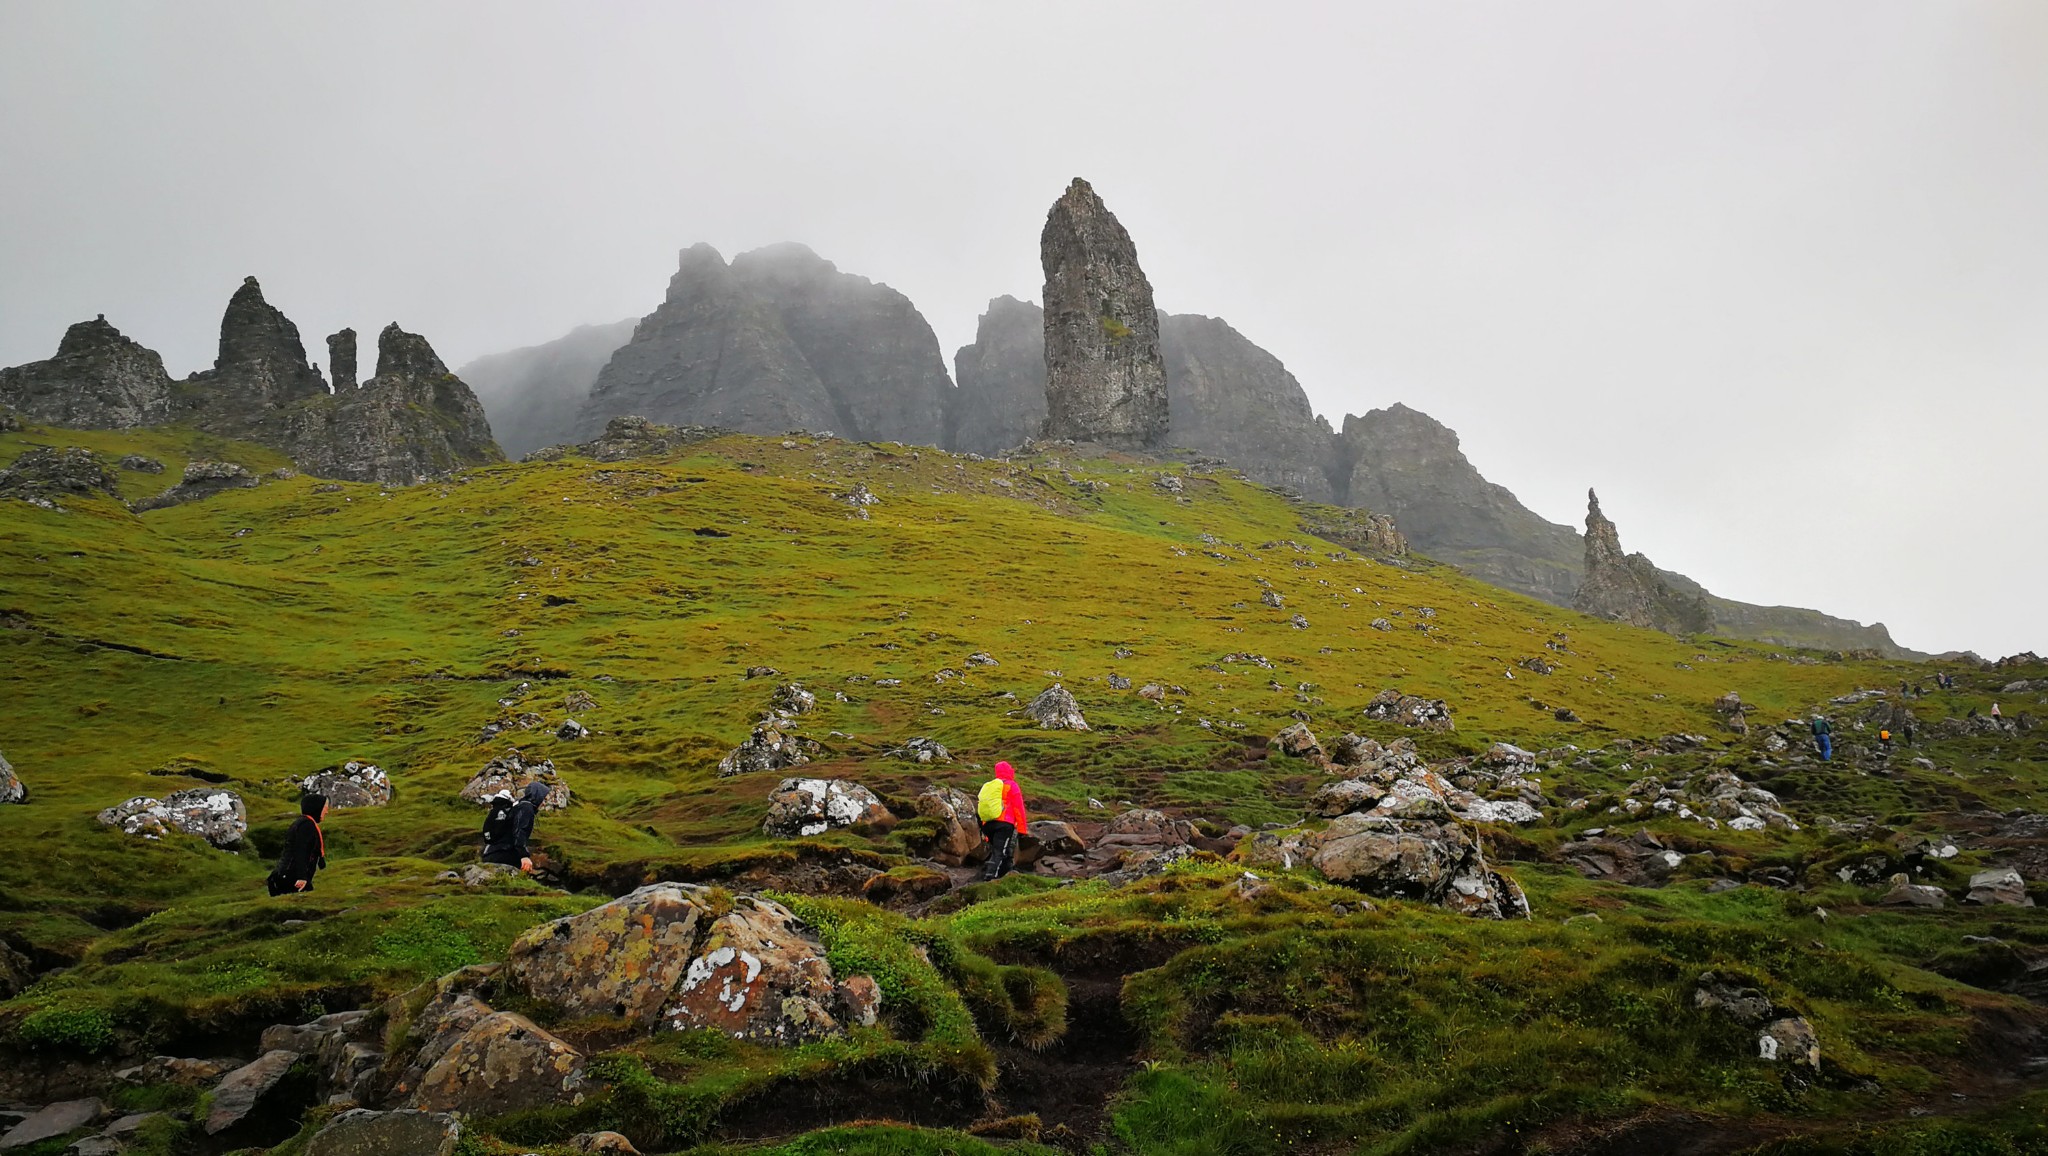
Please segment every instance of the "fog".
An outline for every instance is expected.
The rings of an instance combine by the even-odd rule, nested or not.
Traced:
[[[210,363],[221,307],[249,273],[312,341],[346,324],[370,334],[392,319],[429,337],[450,365],[651,310],[682,247],[701,239],[732,253],[790,239],[914,299],[951,357],[992,295],[1038,296],[1037,238],[1047,208],[1072,176],[1086,176],[1133,234],[1162,310],[1219,315],[1284,360],[1330,419],[1403,400],[1456,428],[1478,468],[1550,519],[1577,524],[1592,484],[1628,546],[1728,597],[1886,622],[1902,645],[1998,654],[2048,647],[2048,534],[2040,450],[2048,399],[2048,4],[1899,2],[1240,5],[1042,4],[89,4],[8,0],[0,25],[0,365],[49,357],[66,325],[101,312],[183,374]]]

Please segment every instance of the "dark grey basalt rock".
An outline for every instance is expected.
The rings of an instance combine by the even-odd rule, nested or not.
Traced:
[[[167,421],[171,415],[171,382],[157,353],[124,336],[102,316],[69,327],[54,358],[0,370],[0,407],[13,409],[30,422],[76,428],[128,429]]]
[[[1047,379],[1047,417],[1043,436],[1141,450],[1164,446],[1169,428],[1168,385],[1159,347],[1159,321],[1150,285],[1139,265],[1131,237],[1084,179],[1076,178],[1051,208],[1039,243],[1045,282],[1044,354]]]
[[[1589,489],[1586,525],[1584,575],[1573,601],[1574,608],[1596,616],[1676,634],[1704,632],[1713,628],[1713,612],[1703,598],[1685,596],[1672,589],[1649,559],[1642,554],[1626,555],[1619,544],[1617,527],[1601,511],[1596,494]]]
[[[742,254],[729,264],[708,244],[682,251],[664,303],[637,324],[631,340],[616,351],[596,378],[577,424],[578,437],[593,437],[611,417],[637,413],[657,422],[724,427],[751,433],[780,433],[791,429],[834,430],[850,438],[938,445],[944,437],[950,386],[933,331],[909,300],[894,289],[841,271],[803,245],[780,244]]]

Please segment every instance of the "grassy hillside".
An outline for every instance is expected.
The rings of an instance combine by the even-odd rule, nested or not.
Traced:
[[[1297,823],[1322,774],[1265,747],[1296,716],[1321,734],[1403,735],[1359,713],[1385,687],[1448,700],[1458,730],[1420,740],[1432,758],[1480,752],[1497,739],[1546,753],[1546,822],[1490,836],[1536,908],[1529,924],[1486,924],[1392,900],[1371,909],[1299,869],[1247,902],[1232,864],[1204,863],[1123,889],[1022,878],[952,896],[919,919],[813,897],[803,914],[851,942],[949,943],[973,966],[1047,969],[1073,1000],[1129,1027],[1032,1052],[972,997],[996,1100],[1051,1127],[1060,1102],[1091,1101],[1068,1131],[1116,1151],[1571,1149],[1606,1120],[1669,1129],[1684,1112],[1724,1118],[1742,1143],[1862,1144],[1841,1129],[1883,1119],[1886,1136],[2013,1133],[2037,1009],[1988,980],[1964,934],[2048,944],[2048,923],[2024,909],[1897,912],[1831,872],[1862,856],[1896,854],[1892,832],[1955,830],[2039,798],[2041,741],[1926,737],[1932,766],[1783,763],[1720,729],[1709,704],[1736,690],[1766,725],[1856,689],[1930,678],[1923,665],[1830,661],[1608,625],[1494,588],[1422,559],[1363,557],[1302,529],[1333,517],[1223,474],[1120,461],[983,461],[890,445],[731,437],[664,459],[503,465],[404,490],[294,478],[138,516],[106,498],[0,505],[0,644],[8,704],[0,747],[34,795],[0,813],[0,937],[53,973],[0,1008],[3,1044],[18,1062],[247,1048],[262,1025],[364,1002],[501,951],[521,929],[653,878],[709,878],[847,858],[914,871],[901,834],[770,843],[759,827],[773,774],[717,778],[715,761],[746,736],[778,682],[800,681],[821,700],[804,724],[825,755],[803,773],[854,778],[899,801],[934,781],[972,790],[994,758],[1014,762],[1038,812],[1089,817],[1088,800],[1167,808],[1207,825]],[[1666,777],[1714,766],[1769,780],[1804,830],[1744,833],[1655,818],[1700,878],[1655,890],[1590,883],[1549,857],[1651,767]],[[629,1055],[639,1074],[578,1120],[506,1121],[500,1133],[529,1146],[607,1120],[664,1149],[779,1132],[735,1123],[750,1098],[878,1058]],[[475,891],[434,877],[472,858],[479,811],[455,794],[485,760],[511,746],[557,762],[578,803],[541,821],[540,839],[569,893],[521,880]],[[390,807],[336,813],[319,891],[286,909],[261,893],[302,777],[356,758],[384,767],[398,792]],[[1821,1081],[1792,1080],[1745,1055],[1746,1037],[1689,1005],[1692,979],[1707,968],[1746,976],[1814,1021],[1830,1063]],[[220,781],[248,801],[255,851],[232,856],[185,837],[145,843],[94,823],[102,806]],[[123,475],[127,497],[159,490],[189,455],[275,465],[265,454],[160,431],[133,436],[33,429],[0,436],[0,464],[34,443],[163,457],[166,476]],[[815,1134],[790,1151],[974,1151],[983,1141],[873,1129]],[[1092,731],[1039,731],[1017,710],[1053,681],[1075,692]],[[2020,673],[1979,674],[1921,714],[1964,713]],[[1706,891],[1703,878],[1776,866],[1801,887]],[[958,761],[929,768],[883,756],[915,735],[939,739]],[[1932,1103],[1945,1118],[1988,1101],[2008,1116],[1931,1125],[1908,1112]],[[1675,754],[1626,745],[1684,731],[1716,737]],[[1952,885],[1992,855],[1986,843],[1936,867]],[[1111,674],[1171,688],[1161,704],[1109,685]],[[687,1093],[710,1105],[689,1120],[648,1106]],[[1884,825],[1847,835],[1815,821],[1820,813]],[[596,732],[580,741],[553,737],[571,714]],[[480,737],[523,711],[545,725]],[[803,1124],[867,1117],[857,1104]],[[843,500],[858,481],[879,504]]]

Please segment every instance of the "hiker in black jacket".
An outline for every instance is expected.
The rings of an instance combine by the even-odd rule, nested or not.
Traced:
[[[533,866],[529,844],[538,810],[551,791],[547,783],[536,780],[526,785],[521,798],[507,807],[502,800],[494,800],[484,825],[482,862],[518,867],[523,872],[531,874]]]
[[[302,796],[299,815],[288,830],[284,848],[268,881],[270,893],[275,895],[312,891],[315,871],[326,866],[323,822],[329,810],[327,798],[319,794],[309,793]]]

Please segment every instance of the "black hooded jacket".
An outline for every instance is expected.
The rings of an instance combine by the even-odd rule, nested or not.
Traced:
[[[274,874],[283,884],[283,890],[299,890],[292,885],[301,880],[306,882],[305,891],[312,891],[312,881],[317,870],[326,866],[324,854],[324,835],[318,823],[318,817],[327,800],[319,796],[308,796],[302,803],[302,812],[288,830],[284,848],[279,857]]]

